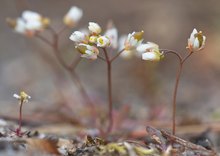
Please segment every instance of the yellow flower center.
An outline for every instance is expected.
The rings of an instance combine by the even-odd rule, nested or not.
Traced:
[[[20,93],[21,100],[25,101],[26,100],[29,98],[29,95],[28,95],[23,91],[21,92]]]
[[[101,38],[99,38],[99,42],[102,46],[104,44],[104,40]]]

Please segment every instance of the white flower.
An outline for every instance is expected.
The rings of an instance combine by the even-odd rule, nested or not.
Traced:
[[[36,20],[32,20],[27,22],[26,23],[26,28],[27,30],[31,30],[34,31],[34,30],[38,31],[42,30],[43,26],[41,22],[42,21]]]
[[[23,11],[21,18],[23,19],[26,24],[26,29],[32,31],[39,31],[43,29],[44,27],[44,22],[43,24],[44,19],[43,18],[40,14],[32,11],[26,10],[27,11]]]
[[[101,33],[101,28],[98,24],[93,22],[89,22],[89,24],[88,28],[90,31],[92,33],[97,35]]]
[[[164,56],[163,53],[160,52],[159,47],[158,45],[152,42],[148,42],[145,44],[141,45],[136,49],[140,52],[138,53],[142,53],[142,59],[145,60],[153,61],[157,61],[161,60]]]
[[[17,94],[13,94],[13,98],[14,97],[20,101],[23,102],[28,102],[29,99],[31,99],[31,96],[30,96],[26,93],[23,91],[21,91],[19,95]]]
[[[71,40],[77,43],[88,43],[88,36],[83,33],[79,31],[74,31],[76,32],[73,32],[69,38]]]
[[[144,32],[142,31],[140,32],[133,32],[132,34],[128,34],[128,36],[124,44],[125,44],[125,50],[133,50],[142,43],[143,39],[143,34]]]
[[[33,36],[36,32],[42,31],[45,28],[50,24],[50,20],[47,18],[43,17],[39,14],[35,12],[27,10],[28,11],[23,11],[22,16],[16,19],[7,19],[7,23],[15,30],[15,32],[25,35],[29,36]]]
[[[96,47],[92,46],[91,46],[87,44],[86,44],[81,43],[77,45],[76,48],[82,55],[80,56],[88,59],[96,60],[94,59],[97,59],[97,55],[99,54],[99,51]]]
[[[101,36],[97,38],[97,46],[100,47],[106,47],[110,45],[110,41],[108,37],[104,36]]]
[[[41,16],[39,13],[28,10],[24,11],[22,13],[22,18],[27,21],[32,21],[30,20],[35,21],[37,20],[40,21],[42,17]]]
[[[106,36],[110,39],[111,45],[110,46],[115,49],[117,48],[118,44],[118,30],[114,27],[112,28],[111,28],[106,31],[104,36]]]
[[[189,40],[188,38],[188,43],[187,50],[188,48],[190,52],[193,52],[198,51],[204,48],[205,44],[206,38],[202,33],[202,31],[199,31],[199,32],[194,28],[191,34]]]
[[[64,17],[63,20],[64,24],[70,27],[72,27],[76,25],[82,17],[83,13],[82,9],[79,8],[75,6],[71,7],[70,9]]]
[[[152,42],[148,42],[144,44],[141,44],[136,48],[137,52],[138,53],[136,53],[138,57],[142,57],[142,54],[146,52],[160,51],[159,50],[159,46],[156,44]]]

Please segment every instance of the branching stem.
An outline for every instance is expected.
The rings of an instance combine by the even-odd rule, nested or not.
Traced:
[[[182,56],[175,51],[163,49],[160,50],[164,52],[164,54],[173,54],[178,57],[179,62],[179,66],[177,71],[175,83],[173,95],[172,102],[173,111],[172,112],[172,134],[175,135],[176,129],[176,104],[177,94],[178,88],[180,77],[181,76],[184,63],[192,54],[192,52],[188,53],[189,54],[185,56],[187,57],[182,58]]]

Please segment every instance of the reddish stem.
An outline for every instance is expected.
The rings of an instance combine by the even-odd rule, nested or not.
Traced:
[[[175,135],[176,131],[176,104],[177,94],[178,88],[180,77],[181,76],[184,62],[192,55],[192,52],[188,54],[185,58],[182,58],[181,55],[180,56],[177,52],[169,50],[160,50],[162,51],[166,54],[173,54],[178,57],[179,62],[179,66],[176,77],[174,89],[172,103],[173,110],[172,115],[172,134]]]
[[[107,134],[111,132],[113,125],[113,114],[112,99],[112,85],[111,70],[111,59],[109,57],[107,52],[105,48],[103,48],[104,53],[106,62],[107,64],[107,71],[108,87],[108,98],[109,114],[108,112],[109,116],[108,114],[109,118],[109,124],[107,130],[106,134],[107,132]]]
[[[16,130],[16,134],[17,136],[21,136],[21,132],[22,122],[22,109],[23,105],[23,101],[22,98],[20,102],[19,115],[19,126]]]

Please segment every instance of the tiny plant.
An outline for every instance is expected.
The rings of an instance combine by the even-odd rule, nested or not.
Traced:
[[[96,60],[97,58],[105,62],[107,66],[107,77],[108,99],[108,117],[109,123],[107,129],[103,134],[107,134],[111,132],[113,127],[113,110],[112,89],[112,64],[115,59],[123,53],[129,53],[133,51],[137,48],[137,46],[141,44],[143,40],[143,31],[139,32],[134,32],[125,37],[123,41],[121,41],[122,45],[118,46],[118,42],[119,42],[117,37],[118,35],[117,29],[113,26],[109,27],[104,34],[101,34],[102,30],[102,29],[99,24],[98,24],[94,22],[89,22],[89,27],[88,25],[89,33],[90,34],[86,34],[82,32],[78,31],[73,32],[71,36],[70,37],[71,40],[75,42],[76,46],[76,49],[81,53],[81,57],[88,58],[86,59]],[[114,56],[111,56],[111,53],[110,53],[108,48],[113,48],[111,49],[115,50],[117,49],[118,53],[117,51]],[[99,54],[101,50],[102,54]],[[116,48],[119,47],[118,49]]]
[[[176,56],[177,56],[179,63],[179,67],[177,73],[176,78],[173,95],[172,102],[173,111],[172,112],[172,133],[175,134],[176,130],[176,102],[178,87],[179,82],[182,72],[183,66],[186,61],[193,53],[201,50],[204,48],[205,44],[206,37],[202,34],[202,31],[199,31],[199,32],[195,29],[194,29],[191,34],[189,39],[188,40],[188,44],[186,48],[188,49],[188,52],[185,57],[182,57],[178,52],[171,50],[163,49],[159,49],[159,47],[157,44],[150,42],[149,42],[146,44],[142,44],[138,49],[142,54],[142,59],[145,60],[154,61],[158,61],[162,59],[167,54],[173,54]]]
[[[21,130],[22,124],[22,114],[23,104],[28,102],[29,99],[31,99],[31,97],[23,91],[18,95],[19,94],[15,94],[13,95],[17,100],[18,98],[19,104],[19,125],[17,129],[15,131],[16,135],[20,137],[24,134]]]

